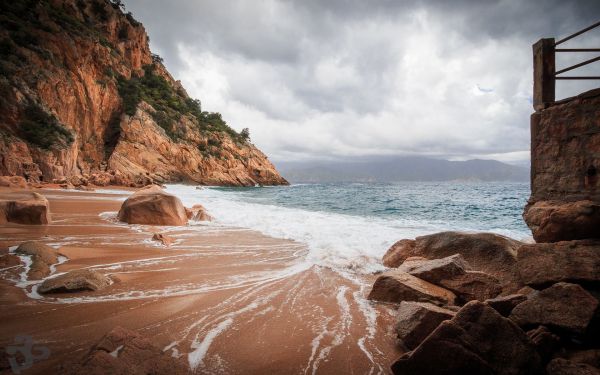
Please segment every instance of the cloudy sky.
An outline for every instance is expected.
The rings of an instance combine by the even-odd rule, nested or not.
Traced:
[[[150,36],[152,50],[162,56],[167,67],[176,78],[181,80],[191,96],[201,99],[204,110],[220,112],[234,129],[250,128],[252,141],[275,161],[352,157],[367,155],[423,155],[459,160],[478,157],[513,162],[528,160],[532,84],[531,45],[541,37],[563,37],[599,20],[600,1],[592,0],[475,0],[471,1],[313,0],[282,1],[270,0],[126,0],[125,5],[145,26]],[[567,81],[558,82],[557,97],[569,96],[595,84]],[[600,29],[565,46],[600,47]],[[559,58],[557,65],[562,66],[588,58],[580,55],[575,58]],[[600,63],[578,73],[600,72]]]

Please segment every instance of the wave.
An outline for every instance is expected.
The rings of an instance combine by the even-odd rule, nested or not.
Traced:
[[[252,229],[272,237],[293,240],[306,244],[309,250],[305,260],[311,264],[338,269],[348,269],[363,273],[371,273],[383,270],[381,258],[387,249],[397,240],[448,230],[476,231],[478,228],[458,228],[449,223],[403,218],[388,218],[369,216],[360,216],[321,211],[314,211],[265,203],[265,199],[260,203],[251,202],[244,196],[246,189],[196,189],[192,186],[182,185],[167,185],[167,191],[179,197],[187,207],[200,203],[205,206],[209,212],[215,219],[215,224]],[[490,231],[516,238],[523,239],[523,233],[497,228]]]

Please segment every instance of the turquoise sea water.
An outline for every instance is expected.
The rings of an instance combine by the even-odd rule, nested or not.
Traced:
[[[350,267],[359,266],[367,271],[378,269],[382,255],[396,240],[447,230],[472,231],[489,231],[526,241],[531,235],[521,216],[525,204],[529,196],[529,183],[466,183],[444,182],[435,183],[405,182],[401,183],[386,183],[302,184],[279,187],[241,188],[206,188],[198,190],[191,186],[171,185],[167,189],[181,198],[186,205],[202,203],[216,219],[216,224],[253,229],[274,237],[290,239],[306,243],[310,251],[308,260],[320,265]]]

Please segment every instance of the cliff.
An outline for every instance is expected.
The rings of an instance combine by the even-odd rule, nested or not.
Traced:
[[[104,0],[20,0],[0,3],[0,175],[20,175],[31,181],[48,181],[66,179],[85,179],[97,184],[142,184],[180,181],[203,184],[230,185],[287,184],[264,154],[250,143],[247,134],[238,134],[223,121],[220,114],[203,111],[200,102],[189,97],[179,81],[175,81],[162,64],[162,59],[151,53],[145,28],[129,14],[125,14],[117,4]]]

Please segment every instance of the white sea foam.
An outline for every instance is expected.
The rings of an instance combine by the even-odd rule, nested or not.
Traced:
[[[249,202],[236,192],[213,189],[196,190],[193,186],[179,185],[167,185],[167,191],[179,197],[187,207],[199,203],[205,206],[209,212],[215,219],[215,225],[231,226],[252,229],[273,237],[293,240],[305,243],[309,250],[306,260],[312,264],[335,268],[343,268],[368,273],[383,270],[380,259],[388,248],[397,240],[447,230],[469,230],[469,228],[453,228],[443,224],[426,222],[404,218],[391,219],[379,217],[364,217],[328,212],[309,211],[301,209]],[[504,230],[495,230],[499,233],[519,238],[521,235]]]

